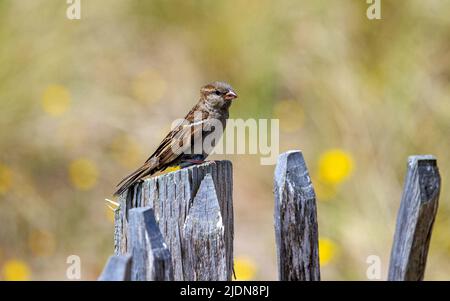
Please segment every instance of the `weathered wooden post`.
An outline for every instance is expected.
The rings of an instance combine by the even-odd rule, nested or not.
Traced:
[[[130,234],[129,229],[132,225],[131,208],[146,207],[152,208],[154,216],[171,256],[174,280],[231,280],[233,271],[233,216],[232,193],[232,166],[230,161],[210,161],[203,164],[189,167],[170,173],[148,179],[132,191],[124,194],[119,199],[120,207],[115,219],[115,254],[120,255],[130,253]]]
[[[142,207],[144,208],[134,208],[129,210],[129,225],[127,235],[127,246],[128,252],[132,255],[131,266],[131,281],[140,281],[153,280],[158,281],[173,280],[173,272],[170,252],[167,247],[162,236],[154,217],[153,209]]]
[[[395,281],[416,281],[423,280],[429,246],[433,226],[438,207],[438,202],[440,191],[440,177],[436,159],[430,155],[423,156],[412,156],[408,158],[408,168],[401,202],[397,217],[397,222],[391,254],[390,264],[388,276],[388,280]]]
[[[207,174],[201,183],[199,189],[187,216],[183,229],[184,243],[186,247],[186,252],[183,259],[186,278],[194,280],[227,280],[226,247],[224,239],[224,227],[220,211],[220,208],[211,175]]]
[[[308,171],[301,151],[290,151],[280,155],[277,164],[275,171],[274,189],[275,201],[275,229],[279,280],[306,280],[313,281],[320,280],[320,271],[318,249],[318,230],[315,194]]]
[[[131,256],[127,255],[121,256],[110,256],[106,265],[102,273],[98,279],[100,281],[126,281],[131,280]]]

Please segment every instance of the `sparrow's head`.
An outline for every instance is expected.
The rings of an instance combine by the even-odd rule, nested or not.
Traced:
[[[202,87],[200,91],[202,99],[211,106],[218,109],[224,108],[228,108],[233,100],[238,97],[236,93],[230,85],[226,83],[222,82],[213,82]]]

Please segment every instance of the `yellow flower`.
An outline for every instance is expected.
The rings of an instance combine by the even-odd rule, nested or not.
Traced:
[[[339,149],[333,149],[327,151],[320,156],[318,165],[319,169],[319,180],[325,183],[330,184],[338,184],[345,180],[351,173],[353,169],[353,160],[350,154],[346,152]]]
[[[2,271],[3,276],[4,280],[9,281],[25,281],[30,279],[31,272],[28,266],[25,262],[20,260],[12,259],[13,260],[8,260],[4,265]]]
[[[84,191],[89,190],[94,187],[97,181],[99,174],[98,170],[94,162],[88,159],[82,158],[72,162],[69,167],[69,174],[70,180],[73,186],[78,189]]]
[[[234,263],[234,267],[236,275],[236,280],[246,281],[248,280],[252,280],[256,274],[256,266],[253,260],[247,257],[239,257],[235,259]]]
[[[166,81],[154,70],[146,70],[136,76],[132,83],[131,89],[134,96],[139,100],[145,102],[154,102],[160,100],[164,94],[167,88]]]
[[[111,150],[111,154],[115,160],[119,162],[123,166],[129,168],[135,168],[139,164],[142,159],[141,154],[142,156],[142,151],[139,144],[132,138],[125,135],[123,135],[115,138],[110,146]]]
[[[280,127],[283,131],[288,132],[294,132],[299,129],[303,126],[304,114],[303,108],[297,101],[293,100],[284,100],[276,103],[274,107],[274,114],[275,118],[280,119]]]
[[[55,249],[55,241],[53,236],[50,232],[39,230],[35,230],[31,232],[28,241],[29,247],[34,256],[50,256],[54,253]]]
[[[45,112],[50,115],[54,117],[59,117],[63,115],[69,108],[70,104],[70,94],[68,90],[64,87],[60,85],[51,85],[46,88],[43,94],[42,99],[42,107]]]
[[[3,165],[0,162],[0,194],[4,194],[5,193],[10,189],[12,182],[12,173],[10,169],[7,166]]]
[[[335,257],[336,256],[337,248],[336,244],[331,240],[327,238],[322,238],[320,239],[319,240],[319,258],[320,264],[321,266],[325,266],[331,262]]]

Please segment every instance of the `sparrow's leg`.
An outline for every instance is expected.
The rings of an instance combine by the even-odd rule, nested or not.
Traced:
[[[205,162],[204,158],[205,159],[203,155],[196,155],[189,158],[183,158],[179,164],[181,168],[204,163]]]
[[[183,162],[191,163],[191,165],[196,164],[201,164],[207,161],[201,160],[190,159],[188,160],[183,160]]]
[[[184,168],[204,163],[206,161],[201,160],[187,159],[186,160],[182,160],[179,165],[180,168]]]

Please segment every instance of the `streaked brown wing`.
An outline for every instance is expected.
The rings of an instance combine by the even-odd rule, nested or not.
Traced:
[[[171,142],[177,134],[178,133],[182,130],[182,126],[177,126],[176,128],[170,131],[162,141],[158,147],[155,151],[145,162],[146,164],[154,158],[159,156],[163,150],[167,148],[167,146],[169,146]]]
[[[182,121],[179,125],[166,136],[155,151],[140,168],[125,178],[118,184],[119,188],[114,195],[120,195],[135,183],[143,178],[156,172],[169,165],[180,157],[187,148],[190,147],[194,137],[196,136],[198,132],[203,130],[202,123],[208,118],[209,114],[207,111],[201,109],[201,100],[197,105],[192,108],[185,118],[186,122]],[[195,112],[201,112],[201,122],[195,124],[193,123],[198,121],[193,119],[198,116],[196,116]],[[183,141],[188,142],[189,143],[180,143]]]
[[[204,120],[208,117],[209,113],[206,111],[200,109],[199,104],[198,104],[193,107],[185,117],[183,121],[179,123],[179,125],[169,132],[167,136],[163,140],[155,151],[146,161],[146,164],[153,159],[157,158],[159,162],[164,162],[168,163],[177,158],[179,156],[172,156],[169,151],[181,139],[185,139],[185,135],[191,133],[191,134],[199,128],[201,129],[201,127],[196,127],[192,130],[187,130],[194,121],[196,111],[202,113],[201,119]],[[185,147],[189,147],[186,144]]]
[[[182,126],[181,128],[169,142],[160,151],[157,157],[160,167],[164,166],[169,165],[176,160],[187,150],[191,147],[191,143],[193,142],[193,138],[201,132],[203,128],[203,122],[200,123],[192,124]]]

